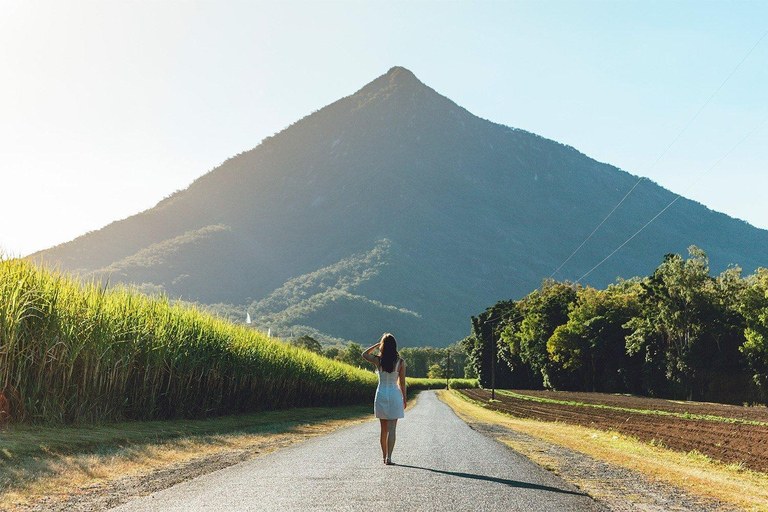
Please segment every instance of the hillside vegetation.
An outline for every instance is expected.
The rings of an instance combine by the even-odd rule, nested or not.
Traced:
[[[373,300],[360,293],[361,288],[372,279],[376,278],[388,267],[392,265],[392,255],[394,251],[390,240],[384,239],[378,241],[370,251],[353,255],[326,267],[291,279],[263,299],[254,302],[246,309],[255,320],[255,325],[265,331],[269,329],[285,338],[289,333],[295,336],[306,334],[315,337],[326,345],[346,344],[344,340],[334,338],[324,333],[337,332],[335,326],[342,322],[346,324],[344,335],[347,339],[360,340],[370,345],[378,336],[371,337],[370,325],[385,326],[387,330],[399,333],[409,333],[418,329],[421,315],[417,312]],[[353,318],[360,319],[357,323],[349,320]]]
[[[765,401],[768,394],[768,269],[761,268],[744,278],[739,267],[731,267],[716,276],[710,275],[708,259],[703,251],[692,245],[687,259],[678,254],[668,254],[651,276],[616,283],[602,290],[563,282],[545,281],[541,287],[520,300],[499,302],[473,320],[473,333],[461,342],[484,386],[489,386],[494,345],[502,364],[497,365],[496,387],[630,393],[652,396],[741,403]]]
[[[377,382],[374,374],[265,337],[255,330],[239,327],[189,307],[173,304],[166,298],[150,298],[123,286],[108,288],[97,283],[83,284],[58,272],[42,269],[24,260],[0,261],[0,394],[6,404],[2,420],[40,422],[86,422],[204,416],[297,406],[348,404],[371,400]]]

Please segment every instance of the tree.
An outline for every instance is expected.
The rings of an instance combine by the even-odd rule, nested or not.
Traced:
[[[714,279],[710,276],[706,253],[694,246],[690,246],[688,260],[677,254],[667,254],[662,263],[651,276],[642,282],[642,295],[643,305],[641,315],[626,324],[633,331],[627,338],[627,349],[630,354],[645,353],[645,362],[654,366],[656,371],[663,365],[666,380],[672,385],[669,391],[674,395],[683,395],[689,399],[702,388],[706,373],[704,369],[706,362],[703,358],[711,357],[711,352],[707,350],[707,340],[712,340],[713,316],[717,313],[712,306],[715,292]]]
[[[547,350],[553,362],[562,367],[568,389],[615,392],[638,392],[639,360],[626,355],[626,337],[631,331],[623,326],[640,312],[638,296],[640,288],[639,281],[623,281],[604,290],[598,290],[589,287],[578,290],[577,300],[568,315],[568,322],[556,328],[547,342]]]
[[[737,266],[731,266],[713,279],[713,285],[704,315],[708,324],[700,351],[696,355],[696,364],[701,368],[698,380],[698,394],[708,400],[739,402],[757,400],[757,389],[750,373],[746,356],[739,350],[745,341],[746,320],[740,310],[743,296],[748,284],[741,276],[742,269]]]
[[[404,348],[399,351],[400,356],[407,361],[407,367],[409,376],[420,378],[426,378],[430,366],[436,363],[440,363],[445,357],[443,349],[432,347],[415,347],[413,348]]]
[[[471,365],[479,380],[482,387],[490,388],[492,384],[494,358],[496,359],[495,370],[496,387],[504,388],[523,387],[515,384],[515,379],[519,374],[514,374],[501,358],[501,352],[503,345],[499,339],[499,333],[500,325],[503,325],[502,317],[511,317],[517,312],[515,301],[501,301],[487,309],[477,317],[471,317],[472,331],[470,335],[459,342],[459,345],[466,355],[468,364]],[[492,352],[495,344],[496,353]]]
[[[339,354],[336,359],[342,362],[361,368],[367,368],[371,364],[363,359],[361,354],[363,349],[359,344],[352,342],[343,350]]]
[[[329,347],[323,351],[323,355],[329,359],[333,359],[337,358],[340,352],[339,348],[337,347]]]
[[[471,334],[463,339],[458,343],[467,356],[467,367],[471,368],[471,372],[480,378],[481,385],[483,384],[483,380],[480,376],[484,362],[485,357],[484,356],[486,351],[481,340],[478,340],[476,334]],[[473,323],[474,323],[476,317],[472,317]]]
[[[745,339],[739,350],[745,357],[753,379],[764,394],[768,394],[768,269],[760,268],[751,279],[743,294],[739,308],[746,322]]]
[[[292,340],[291,344],[297,347],[303,348],[319,354],[323,353],[322,347],[319,341],[308,335],[303,335],[299,337]]]
[[[464,366],[464,370],[463,375],[465,379],[476,379],[479,377],[478,376],[473,365],[471,364],[467,364]]]
[[[547,388],[556,388],[564,384],[559,365],[553,362],[547,349],[547,342],[559,326],[567,322],[569,309],[576,299],[578,289],[568,283],[558,283],[552,280],[544,280],[541,289],[533,292],[522,299],[518,305],[522,318],[520,322],[507,322],[500,336],[509,348],[510,360],[513,364],[515,359],[530,367],[534,373],[541,376],[541,383]]]
[[[445,368],[437,363],[430,366],[428,370],[427,377],[431,379],[445,379]]]
[[[452,378],[461,378],[466,374],[467,360],[467,356],[460,345],[460,341],[443,349],[435,349],[441,356],[439,363],[446,366],[447,377]],[[475,376],[473,377],[464,377],[467,378],[478,378]]]
[[[632,393],[738,403],[765,400],[768,395],[768,269],[759,269],[755,275],[742,279],[740,267],[731,266],[716,277],[711,276],[706,253],[692,245],[687,258],[668,253],[651,276],[618,282],[602,290],[545,280],[541,288],[516,301],[502,301],[472,319],[472,332],[459,344],[467,356],[467,373],[476,372],[483,387],[490,387],[494,357],[507,364],[497,366],[496,387],[572,389]]]

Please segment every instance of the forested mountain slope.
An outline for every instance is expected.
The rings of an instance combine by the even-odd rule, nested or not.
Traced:
[[[539,285],[573,250],[634,184],[638,178],[554,141],[479,118],[420,82],[410,71],[397,66],[356,92],[306,117],[252,149],[230,159],[153,208],[32,256],[82,275],[109,276],[111,282],[149,283],[175,297],[206,303],[228,303],[250,307],[257,324],[279,326],[285,336],[291,325],[304,326],[331,337],[366,342],[391,329],[405,345],[446,345],[469,332],[469,316],[497,299],[521,297]],[[591,275],[586,283],[602,286],[618,277],[649,274],[665,252],[682,252],[692,243],[706,250],[715,272],[736,261],[748,271],[768,263],[768,233],[688,200],[680,200],[615,256]],[[647,179],[556,277],[576,279],[638,229],[675,196]]]

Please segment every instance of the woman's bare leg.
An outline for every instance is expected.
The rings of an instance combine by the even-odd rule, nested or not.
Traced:
[[[388,431],[389,425],[388,427],[389,420],[380,419],[381,432],[380,437],[380,442],[382,450],[383,455],[383,459],[386,459],[387,455],[387,443]]]
[[[391,458],[392,453],[395,445],[396,439],[396,431],[397,419],[389,420],[388,428],[387,445],[387,458]]]

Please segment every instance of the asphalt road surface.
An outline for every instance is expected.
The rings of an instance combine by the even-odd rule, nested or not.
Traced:
[[[398,424],[396,446],[392,457],[395,465],[383,465],[379,443],[379,422],[373,421],[348,427],[180,484],[155,494],[137,499],[118,508],[124,511],[186,510],[381,510],[386,509],[429,511],[470,510],[581,511],[604,510],[600,505],[561,479],[498,442],[474,431],[431,392],[422,392],[415,407]]]

